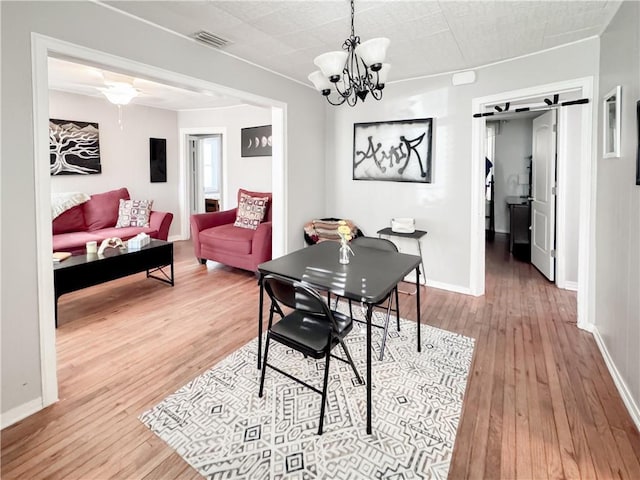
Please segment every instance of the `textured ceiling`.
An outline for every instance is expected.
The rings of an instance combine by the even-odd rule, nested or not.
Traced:
[[[388,82],[422,76],[472,68],[554,47],[600,34],[618,9],[621,1],[519,1],[483,0],[465,1],[407,0],[355,1],[355,32],[362,40],[382,36],[391,38],[387,61],[392,64]],[[340,49],[350,32],[350,9],[348,0],[232,1],[107,1],[98,3],[121,11],[188,37],[203,29],[230,41],[223,51],[309,85],[307,75],[316,69],[313,59],[321,53]],[[133,84],[141,93],[132,103],[174,110],[221,107],[242,103],[236,99],[192,92],[128,76],[125,81]],[[118,79],[118,74],[97,68],[51,59],[49,67],[50,88],[101,97],[98,87],[104,86],[104,80]]]
[[[620,6],[620,1],[445,1],[425,0],[421,1],[388,0],[384,1],[355,1],[355,32],[364,40],[385,35],[391,39],[387,61],[392,64],[389,81],[470,68],[538,51],[600,34]],[[189,37],[199,30],[205,30],[231,41],[223,50],[257,64],[306,83],[308,74],[316,69],[312,60],[321,53],[339,49],[350,32],[350,8],[347,0],[262,1],[125,1],[103,2],[113,7]]]

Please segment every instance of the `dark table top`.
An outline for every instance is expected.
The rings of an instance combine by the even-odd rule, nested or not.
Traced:
[[[62,261],[53,263],[54,270],[80,265],[107,260],[114,257],[131,254],[160,247],[172,243],[161,240],[151,239],[150,243],[147,245],[138,249],[129,250],[128,248],[121,249],[120,253],[112,253],[109,255],[87,254],[73,255]]]
[[[382,229],[377,232],[378,235],[385,235],[401,237],[406,238],[411,238],[418,239],[427,234],[427,231],[419,230],[416,229],[413,233],[406,233],[394,232],[391,227],[387,227]]]
[[[350,263],[345,265],[339,263],[339,253],[340,243],[325,241],[309,247],[298,250],[284,256],[258,265],[258,271],[263,274],[277,274],[291,279],[304,281],[316,287],[353,300],[374,304],[383,301],[390,292],[406,275],[419,266],[421,260],[419,256],[380,250],[351,245],[355,255],[350,255]]]

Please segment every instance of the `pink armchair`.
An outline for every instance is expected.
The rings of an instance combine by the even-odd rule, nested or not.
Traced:
[[[223,211],[191,215],[190,219],[191,233],[195,255],[201,263],[205,264],[207,259],[256,273],[258,265],[272,258],[272,230],[271,193],[249,191],[241,189],[238,192],[238,204],[242,193],[257,197],[270,197],[264,219],[255,230],[234,226],[237,208]]]

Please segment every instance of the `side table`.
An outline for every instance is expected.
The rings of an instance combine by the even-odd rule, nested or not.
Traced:
[[[379,237],[385,236],[390,237],[396,237],[401,238],[412,239],[416,242],[420,258],[420,265],[423,279],[420,283],[426,286],[426,270],[424,266],[422,253],[420,240],[424,236],[429,232],[421,230],[416,230],[412,233],[404,233],[394,232],[391,227],[387,227],[377,231]],[[415,294],[417,292],[401,292],[403,293],[411,295]]]

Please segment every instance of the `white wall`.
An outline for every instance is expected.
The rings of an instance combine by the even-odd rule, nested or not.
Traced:
[[[132,104],[122,107],[123,129],[118,125],[118,111],[116,106],[101,98],[56,91],[49,91],[50,118],[94,122],[99,124],[99,136],[102,173],[93,175],[58,175],[51,178],[51,192],[79,191],[91,194],[104,192],[126,186],[132,199],[150,199],[154,201],[153,210],[172,212],[174,216],[169,235],[174,236],[179,233],[180,215],[178,200],[178,112]],[[149,138],[163,138],[167,140],[167,183],[151,183],[149,165]]]
[[[93,2],[1,2],[1,101],[2,167],[0,208],[3,228],[1,234],[2,271],[1,340],[1,409],[3,416],[31,413],[43,404],[40,365],[40,350],[36,232],[35,179],[32,73],[32,33],[40,34],[159,68],[286,103],[285,149],[288,159],[283,193],[274,198],[274,202],[285,202],[285,249],[298,247],[304,221],[320,214],[325,201],[324,174],[324,104],[315,91],[212,49],[124,15]],[[48,315],[53,313],[53,299]],[[39,165],[48,158],[38,159]],[[21,208],[15,208],[17,198]],[[46,282],[52,284],[52,274]]]
[[[227,209],[237,207],[237,192],[239,188],[255,191],[272,192],[272,157],[241,157],[241,129],[244,128],[271,124],[271,109],[247,105],[242,106],[205,110],[178,111],[178,128],[187,128],[222,127],[226,128],[226,140],[227,152],[223,175],[226,177],[226,189],[223,193],[222,202],[222,208]]]
[[[374,235],[377,230],[388,225],[392,216],[415,217],[417,227],[430,231],[422,242],[428,280],[433,285],[460,291],[470,291],[471,196],[471,126],[473,121],[471,107],[471,99],[523,88],[597,75],[598,39],[590,40],[477,70],[477,80],[475,84],[453,87],[450,75],[387,84],[382,101],[370,100],[354,108],[334,108],[329,111],[328,124],[329,141],[327,151],[327,213],[350,218],[363,227],[366,234]],[[422,184],[364,181],[352,181],[352,161],[353,123],[434,117],[434,184]]]
[[[500,121],[499,133],[495,138],[495,158],[494,165],[495,199],[494,205],[495,211],[495,231],[505,233],[510,232],[509,213],[506,203],[506,196],[513,196],[528,195],[528,186],[518,185],[518,174],[525,174],[528,178],[530,159],[532,148],[532,117]]]
[[[598,151],[596,246],[596,335],[610,360],[610,366],[629,408],[635,416],[636,425],[640,428],[640,201],[640,186],[635,186],[637,139],[636,101],[640,98],[640,4],[636,2],[624,2],[601,38],[599,102],[600,106],[598,125]],[[603,119],[601,104],[604,96],[617,85],[621,85],[622,110],[621,157],[602,159],[602,141]]]
[[[565,148],[565,153],[559,156],[559,161],[565,164],[558,164],[558,185],[560,190],[558,195],[564,196],[565,215],[563,220],[557,217],[556,222],[564,222],[564,226],[556,229],[557,241],[556,247],[565,251],[557,253],[563,257],[565,262],[564,271],[564,278],[560,279],[563,272],[559,272],[558,282],[561,287],[566,288],[577,289],[579,264],[578,259],[579,247],[580,199],[580,187],[581,169],[588,167],[582,164],[583,146],[581,141],[582,135],[581,129],[583,112],[582,108],[573,108],[569,107],[560,111],[559,122],[564,122],[564,125],[559,127],[558,132],[564,134],[565,138],[558,138],[558,150]]]

